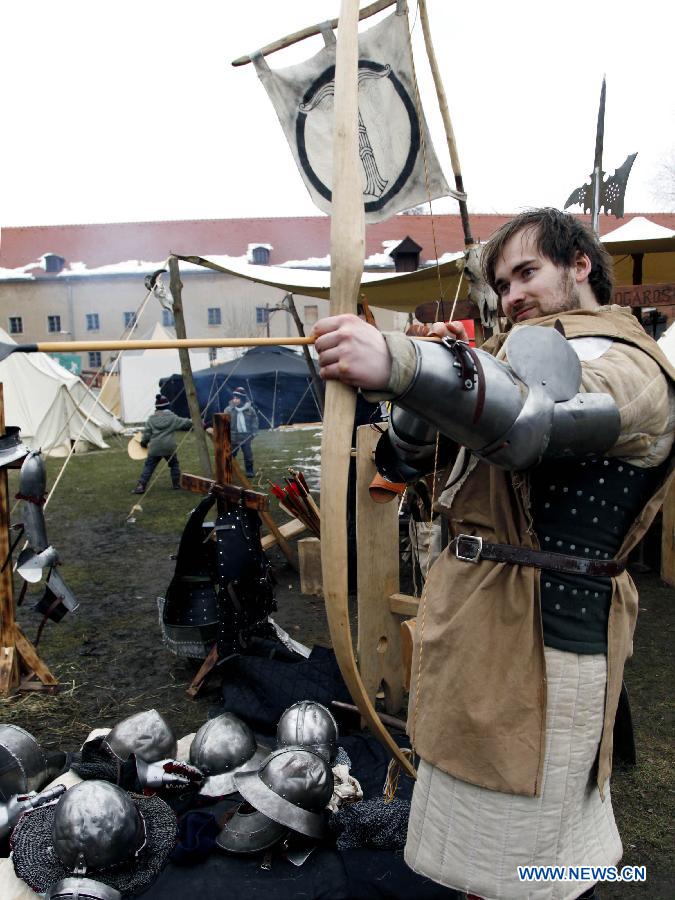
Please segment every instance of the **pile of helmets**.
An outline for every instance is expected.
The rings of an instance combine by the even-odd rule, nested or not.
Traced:
[[[0,725],[0,839],[3,819],[8,819],[4,835],[10,834],[15,872],[34,890],[50,900],[114,900],[146,890],[157,877],[175,844],[178,829],[174,810],[156,793],[150,796],[127,791],[108,780],[105,768],[67,790],[62,784],[37,794],[52,777],[45,754],[32,736],[16,726]],[[338,750],[338,726],[328,709],[313,701],[298,702],[286,710],[278,724],[276,750],[258,744],[250,726],[228,712],[207,721],[196,734],[189,749],[190,765],[201,775],[197,788],[204,798],[237,795],[243,798],[222,828],[215,845],[230,853],[247,854],[265,851],[293,834],[317,841],[327,835],[327,809],[334,787],[332,767]],[[155,709],[131,716],[116,725],[100,743],[106,757],[120,766],[135,758],[137,775],[150,778],[165,763],[176,763],[177,743],[171,728]],[[160,788],[171,784],[160,780],[147,785]]]
[[[202,793],[219,796],[237,792],[244,798],[222,829],[216,840],[217,847],[232,853],[254,853],[269,849],[292,832],[313,839],[325,837],[327,826],[326,808],[332,796],[334,783],[332,768],[338,748],[338,730],[334,717],[323,705],[312,701],[300,701],[286,710],[278,723],[276,751],[259,746],[251,729],[234,715],[225,713],[207,722],[197,733],[191,746],[190,761],[207,776]]]

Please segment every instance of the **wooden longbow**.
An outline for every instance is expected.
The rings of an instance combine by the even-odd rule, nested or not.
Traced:
[[[332,645],[343,677],[353,699],[370,730],[388,749],[410,775],[415,776],[415,769],[399,748],[383,724],[369,698],[359,673],[351,637],[348,609],[347,490],[352,433],[357,395],[353,388],[336,381],[329,381],[326,386],[321,462],[321,543],[323,586]],[[342,0],[337,38],[334,107],[333,174],[332,185],[330,315],[356,312],[365,250],[365,225],[358,143],[357,73],[358,69],[358,0]]]

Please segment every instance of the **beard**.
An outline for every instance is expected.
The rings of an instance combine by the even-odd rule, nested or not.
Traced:
[[[576,310],[581,308],[581,297],[572,272],[568,269],[564,269],[560,274],[560,281],[559,285],[560,299],[550,310],[550,313],[564,312],[569,311]]]

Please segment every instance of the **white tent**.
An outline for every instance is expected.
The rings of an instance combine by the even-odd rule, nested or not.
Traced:
[[[127,351],[122,353],[119,365],[120,381],[121,415],[124,423],[142,423],[154,409],[155,396],[159,391],[159,380],[181,371],[178,349],[153,350]],[[196,371],[209,367],[208,348],[196,348],[189,351],[192,370]],[[151,334],[144,335],[143,339],[160,340],[174,340],[176,335],[158,323]]]
[[[106,448],[104,436],[123,431],[121,423],[106,409],[78,376],[72,374],[45,353],[12,353],[0,363],[0,381],[3,385],[5,424],[20,426],[23,441],[34,449],[41,448],[52,455],[64,455],[70,451],[72,441],[78,441],[78,449],[83,450],[93,447]],[[8,344],[17,343],[0,327],[0,342]]]

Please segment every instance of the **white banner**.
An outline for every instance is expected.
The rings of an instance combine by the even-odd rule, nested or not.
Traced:
[[[359,95],[358,110],[359,150],[362,166],[364,203],[366,222],[373,223],[429,200],[452,194],[439,166],[422,112],[419,107],[413,79],[406,15],[395,13],[359,36]],[[335,37],[327,24],[322,30],[326,46],[313,57],[295,66],[277,70],[271,70],[260,53],[251,55],[259,76],[274,106],[298,167],[314,203],[325,213],[331,212],[333,105],[335,66]]]

